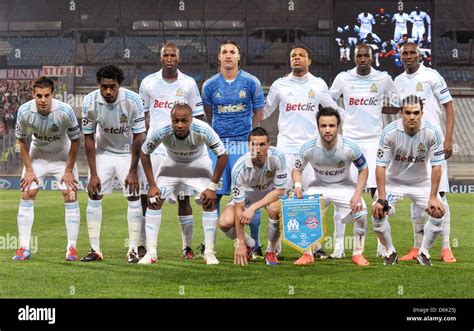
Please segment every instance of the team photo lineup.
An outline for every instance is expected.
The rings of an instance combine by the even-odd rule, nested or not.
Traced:
[[[419,44],[407,41],[399,48],[405,72],[394,78],[372,67],[374,57],[371,45],[360,44],[355,47],[353,69],[339,73],[331,86],[309,72],[312,59],[310,50],[301,44],[293,46],[289,55],[291,73],[273,82],[265,99],[259,79],[240,68],[240,45],[229,39],[219,46],[220,72],[205,81],[201,93],[192,78],[178,70],[180,52],[177,44],[167,43],[161,47],[161,70],[148,76],[141,82],[138,94],[121,86],[124,76],[123,71],[115,65],[103,65],[96,72],[98,88],[83,99],[81,126],[71,106],[54,98],[54,81],[42,76],[33,83],[33,99],[19,106],[16,128],[20,154],[24,165],[21,181],[21,198],[18,214],[19,247],[12,259],[17,262],[31,259],[30,245],[34,214],[34,203],[42,182],[48,175],[60,180],[64,201],[67,242],[66,261],[96,262],[105,259],[100,245],[103,196],[112,193],[114,176],[118,179],[127,200],[128,244],[127,263],[152,264],[159,261],[159,232],[162,221],[162,206],[167,202],[179,204],[179,219],[182,235],[182,255],[184,259],[194,259],[192,242],[194,219],[190,199],[196,199],[202,207],[203,240],[199,250],[206,265],[220,264],[215,249],[217,231],[221,230],[235,247],[234,263],[243,266],[253,259],[263,259],[267,265],[278,265],[283,252],[280,234],[280,198],[286,194],[300,198],[306,195],[321,194],[326,204],[334,203],[334,251],[330,254],[324,251],[321,242],[305,250],[295,265],[311,265],[315,259],[340,259],[345,256],[344,237],[346,224],[353,223],[354,242],[351,262],[361,267],[370,264],[363,254],[370,222],[378,241],[377,255],[381,257],[384,265],[395,265],[398,260],[415,260],[423,266],[432,266],[430,249],[438,238],[442,241],[441,260],[445,263],[457,262],[449,246],[450,212],[445,194],[448,190],[446,160],[451,156],[454,113],[452,98],[444,80],[436,70],[425,67],[420,61]],[[77,198],[78,172],[75,163],[82,131],[89,168],[87,188],[88,200],[85,212],[90,251],[79,260],[77,249],[81,213]],[[392,240],[389,216],[394,215],[397,202],[405,196],[411,200],[414,244],[410,251],[399,258]],[[277,147],[270,146],[270,135],[259,124],[279,110]],[[266,247],[259,241],[261,209],[266,209],[268,217],[268,242]],[[401,115],[399,119],[382,128],[382,113]],[[362,195],[366,186],[373,198],[366,202]],[[231,195],[230,203],[221,203],[222,196]],[[25,139],[33,135],[30,150]],[[343,97],[343,108],[335,102]],[[446,124],[442,119],[442,112],[446,113]],[[250,235],[246,233],[246,225],[250,226]]]

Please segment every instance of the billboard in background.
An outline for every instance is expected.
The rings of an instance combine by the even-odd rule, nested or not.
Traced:
[[[400,74],[403,70],[399,51],[402,44],[407,41],[413,41],[419,43],[420,51],[424,65],[430,67],[432,60],[432,44],[431,33],[433,29],[432,22],[434,8],[432,0],[404,1],[383,0],[375,1],[362,1],[334,0],[333,15],[333,37],[331,50],[334,75],[354,67],[354,52],[356,45],[364,43],[370,45],[373,51],[373,67],[381,71],[386,71],[393,76]]]

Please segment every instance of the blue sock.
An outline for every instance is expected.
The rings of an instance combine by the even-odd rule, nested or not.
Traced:
[[[260,235],[260,227],[261,219],[260,221],[261,215],[260,209],[258,209],[254,215],[254,216],[250,224],[249,225],[250,229],[250,233],[251,237],[255,240],[255,247],[259,247],[260,245],[259,237]]]

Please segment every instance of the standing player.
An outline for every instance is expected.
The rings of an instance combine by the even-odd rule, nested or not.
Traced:
[[[85,97],[82,108],[83,122],[83,130],[85,137],[85,146],[89,168],[89,182],[87,188],[89,197],[87,211],[88,232],[92,250],[81,261],[86,262],[103,260],[103,255],[99,243],[102,218],[102,199],[104,194],[111,194],[113,189],[113,180],[116,175],[123,188],[123,192],[128,201],[128,208],[127,215],[129,234],[129,247],[127,259],[130,264],[139,262],[138,251],[138,243],[140,236],[142,221],[142,215],[139,197],[139,186],[144,181],[143,174],[137,175],[137,171],[142,135],[145,131],[145,122],[142,101],[137,94],[120,86],[124,78],[122,70],[112,65],[107,65],[102,67],[97,71],[96,76],[99,89],[90,93]]]
[[[423,35],[426,31],[425,26],[425,19],[426,21],[428,30],[427,39],[431,43],[431,19],[429,15],[425,12],[421,11],[419,7],[416,7],[414,11],[411,12],[409,16],[413,24],[412,31],[411,35],[414,42],[420,43]]]
[[[267,208],[269,217],[268,230],[268,244],[265,256],[266,264],[274,265],[279,263],[275,253],[276,246],[280,236],[279,223],[280,204],[279,199],[284,193],[287,186],[287,172],[284,154],[276,148],[270,146],[270,142],[267,130],[257,126],[250,134],[248,139],[249,151],[238,160],[232,170],[232,200],[223,211],[219,222],[221,230],[230,238],[237,241],[234,258],[234,263],[243,266],[247,264],[248,248],[255,247],[254,240],[245,233],[244,225],[251,222],[256,211],[263,207]]]
[[[374,26],[375,22],[374,16],[370,13],[366,12],[363,12],[359,14],[357,18],[357,22],[360,23],[359,40],[362,40],[366,38],[367,34],[372,32],[372,26],[373,24]]]
[[[401,56],[405,71],[394,79],[396,90],[400,100],[409,95],[415,95],[421,98],[424,103],[424,107],[423,118],[437,127],[442,136],[444,149],[444,156],[446,160],[450,158],[452,154],[452,143],[455,118],[453,101],[445,81],[436,70],[426,67],[419,62],[420,55],[418,45],[412,42],[404,44],[401,48]],[[445,194],[449,192],[448,172],[447,163],[442,163],[442,177],[439,187],[439,191],[444,202],[446,209],[443,226],[442,237],[442,246],[441,257],[444,262],[457,262],[451,251],[449,242],[450,230],[450,211]],[[412,218],[415,241],[415,245],[408,254],[401,258],[401,260],[408,260],[416,258],[420,247],[423,235],[423,226],[424,222],[420,214],[416,214],[415,208],[412,208]],[[445,133],[443,136],[442,123],[442,113],[441,106],[442,104],[446,115]]]
[[[436,238],[442,230],[443,216],[445,212],[445,207],[438,192],[442,169],[441,165],[445,162],[441,134],[437,127],[422,118],[424,105],[422,98],[412,95],[402,100],[402,118],[387,125],[382,134],[377,152],[377,163],[376,174],[377,186],[376,201],[373,206],[373,226],[375,233],[386,250],[384,265],[393,265],[397,263],[397,254],[392,242],[390,224],[387,219],[387,215],[393,215],[395,211],[395,205],[403,197],[409,197],[415,205],[416,211],[424,221],[428,218],[428,222],[424,225],[422,243],[416,258],[421,265],[431,265],[430,256],[428,251],[432,246]],[[428,161],[430,162],[432,170],[428,172]]]
[[[19,108],[16,127],[16,134],[20,150],[20,155],[24,166],[20,183],[22,194],[17,218],[19,233],[19,248],[12,260],[27,260],[31,258],[30,247],[31,232],[34,219],[34,202],[40,187],[47,176],[54,176],[61,184],[60,188],[64,199],[65,207],[65,219],[68,243],[66,257],[66,261],[78,261],[76,249],[80,222],[80,212],[76,194],[78,181],[78,174],[75,162],[79,148],[80,128],[75,114],[71,106],[53,98],[54,84],[52,80],[46,77],[41,77],[33,84],[33,100],[27,102]],[[33,137],[29,152],[26,139],[31,133]]]
[[[229,161],[224,172],[217,191],[217,210],[220,211],[220,201],[223,195],[229,195],[231,184],[231,170],[238,158],[247,152],[247,142],[248,136],[253,127],[256,127],[263,117],[264,96],[260,81],[255,77],[240,68],[240,47],[236,42],[228,40],[220,44],[218,57],[220,64],[220,72],[207,80],[202,87],[202,97],[207,120],[223,141],[229,154]],[[258,254],[261,255],[259,239],[260,212],[257,212],[250,226],[252,236],[256,241]],[[216,158],[210,154],[214,164]]]
[[[407,23],[408,21],[412,22],[410,16],[406,13],[404,13],[403,9],[400,9],[398,13],[394,14],[392,18],[392,22],[395,22],[394,38],[394,41],[398,43],[402,38],[403,35],[408,34]]]
[[[345,116],[342,128],[344,136],[354,140],[360,148],[367,161],[369,174],[366,187],[370,189],[373,198],[376,189],[375,172],[376,152],[383,126],[382,113],[397,113],[397,108],[384,107],[385,101],[394,90],[393,81],[387,73],[379,71],[371,67],[372,57],[372,48],[365,44],[361,44],[356,47],[355,54],[355,68],[341,73],[337,75],[330,89],[330,93],[333,99],[337,100],[342,95],[344,100]],[[341,259],[344,255],[344,238],[345,226],[341,221],[337,208],[335,214],[335,247],[331,257]],[[354,181],[357,177],[357,168],[351,167],[351,174]]]
[[[309,70],[312,60],[310,52],[306,47],[297,45],[293,47],[290,53],[290,65],[292,72],[288,75],[275,81],[272,85],[267,96],[264,111],[264,119],[268,118],[278,107],[279,111],[277,148],[285,154],[288,174],[292,171],[299,152],[304,143],[317,137],[317,132],[316,113],[320,105],[337,109],[339,108],[329,93],[328,87],[324,80],[311,74]],[[314,176],[310,168],[303,171],[302,183],[303,189],[307,189]],[[318,248],[317,256],[324,258],[328,255]],[[293,181],[289,180],[287,189],[293,189]]]
[[[193,78],[186,75],[177,69],[180,59],[180,52],[177,46],[173,43],[166,43],[161,49],[161,56],[160,61],[162,66],[161,70],[146,77],[141,83],[139,93],[144,102],[145,117],[147,126],[147,131],[162,128],[170,123],[170,111],[176,103],[185,103],[190,105],[193,110],[193,116],[200,119],[204,119],[204,111],[202,105],[202,100],[196,83]],[[178,198],[178,216],[181,227],[183,256],[186,259],[192,259],[194,255],[192,248],[191,249],[194,223],[189,197],[193,192],[185,192],[185,195],[181,194]],[[157,170],[163,157],[166,153],[164,146],[160,145],[151,156],[153,169]],[[146,195],[142,195],[142,204],[146,212],[147,200]],[[173,200],[177,197],[170,197]]]
[[[141,159],[150,187],[148,193],[149,202],[146,214],[146,244],[147,252],[139,264],[149,264],[157,262],[157,241],[162,218],[161,208],[164,202],[171,194],[175,194],[180,187],[199,195],[203,208],[203,224],[205,244],[204,259],[206,264],[210,265],[219,263],[215,255],[214,247],[216,238],[218,218],[216,207],[216,192],[217,185],[226,165],[228,159],[224,145],[215,132],[208,124],[192,117],[192,109],[189,105],[176,103],[171,110],[171,124],[163,127],[150,133],[142,147]],[[167,155],[163,157],[158,173],[156,182],[149,155],[161,144],[165,145]],[[214,173],[212,173],[212,163],[207,155],[204,146],[208,147],[217,157]]]
[[[367,229],[367,212],[365,203],[362,197],[363,190],[368,176],[368,170],[365,158],[360,149],[354,141],[337,134],[341,121],[338,111],[331,108],[321,108],[316,115],[319,136],[305,143],[301,148],[292,173],[293,180],[295,184],[295,193],[298,198],[302,198],[302,173],[309,163],[314,172],[315,178],[309,185],[306,194],[322,194],[328,207],[331,201],[339,210],[342,223],[347,223],[354,220],[354,244],[352,261],[356,264],[362,266],[370,264],[362,254],[363,252]],[[299,266],[314,263],[313,254],[308,250],[294,263]],[[356,183],[352,180],[349,169],[352,163],[357,167],[359,172]]]

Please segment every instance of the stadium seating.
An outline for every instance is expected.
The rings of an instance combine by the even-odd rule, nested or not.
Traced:
[[[13,38],[3,39],[0,45],[0,54],[2,53],[7,56],[7,62],[9,66],[31,66],[54,65],[64,65],[71,64],[75,53],[75,44],[72,38],[54,37],[47,37],[43,38],[31,37],[21,37],[17,38]],[[20,54],[15,51],[20,49]]]

